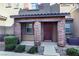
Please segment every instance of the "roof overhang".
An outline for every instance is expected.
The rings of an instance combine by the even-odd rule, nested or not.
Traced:
[[[69,13],[45,13],[47,14],[43,13],[45,14],[32,14],[20,15],[12,15],[9,17],[14,18],[42,18],[45,17],[43,18],[48,17],[60,17],[65,16],[71,14]]]

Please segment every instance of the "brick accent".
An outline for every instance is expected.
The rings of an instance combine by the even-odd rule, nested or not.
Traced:
[[[57,25],[58,25],[58,45],[60,46],[64,46],[65,44],[65,20],[64,19],[60,21],[59,21]]]
[[[14,24],[15,28],[14,26],[14,31],[15,35],[19,38],[20,41],[21,39],[21,24],[20,23],[16,23]]]
[[[35,22],[34,25],[34,36],[35,44],[36,46],[40,45],[41,41],[41,23],[39,22]]]

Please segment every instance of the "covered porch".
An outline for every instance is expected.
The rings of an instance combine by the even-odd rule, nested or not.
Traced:
[[[60,46],[65,46],[65,29],[64,31],[65,23],[65,15],[67,15],[67,12],[66,14],[64,13],[60,13],[56,14],[55,15],[53,14],[43,14],[45,15],[41,14],[40,13],[41,16],[34,14],[36,15],[26,16],[28,15],[23,16],[25,15],[15,15],[10,17],[14,17],[15,18],[14,31],[16,36],[19,37],[20,41],[32,41],[37,42],[38,45],[40,43],[41,45],[41,42],[58,42],[56,43]],[[26,27],[26,31],[25,29]],[[25,25],[26,24],[28,25]]]
[[[37,29],[42,32],[40,33],[41,35],[41,41],[44,42],[57,42],[57,22],[40,22],[41,23],[41,27],[40,29],[41,30]],[[22,41],[34,41],[34,33],[35,35],[34,30],[35,32],[34,27],[34,23],[36,22],[24,22],[19,24],[21,24],[21,35]],[[39,25],[38,27],[40,27]]]

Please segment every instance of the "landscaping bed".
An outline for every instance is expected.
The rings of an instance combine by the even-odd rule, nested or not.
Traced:
[[[35,46],[23,45],[18,44],[18,38],[15,36],[6,36],[4,37],[5,45],[5,51],[14,52],[19,53],[23,53],[34,54],[38,54],[42,55],[44,50],[44,47],[40,46],[36,47],[38,46]]]

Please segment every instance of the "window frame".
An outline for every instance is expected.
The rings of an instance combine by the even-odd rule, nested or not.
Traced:
[[[6,8],[11,8],[12,7],[11,3],[7,3],[6,6]]]
[[[39,7],[37,3],[31,3],[31,8],[29,8],[29,12],[30,11],[34,10],[32,11],[36,10],[34,11],[39,10]],[[34,5],[34,9],[33,7]]]
[[[25,35],[34,35],[34,24],[32,23],[23,23],[22,26],[22,33]],[[29,27],[25,27],[28,25],[26,24],[32,24],[32,32],[30,33],[27,32],[27,28]]]
[[[26,34],[33,34],[33,24],[32,23],[27,23],[25,28]],[[31,29],[31,32],[27,32],[27,29]],[[31,24],[31,27],[29,27],[30,25]],[[28,25],[28,26],[27,27],[27,25]]]
[[[66,21],[65,25],[65,29],[66,34],[72,34],[73,32],[73,21]],[[66,29],[66,23],[67,24],[69,24],[70,28],[70,32],[67,32],[66,30],[68,28],[69,30],[68,26]]]
[[[19,3],[16,3],[14,7],[14,9],[19,9]]]

